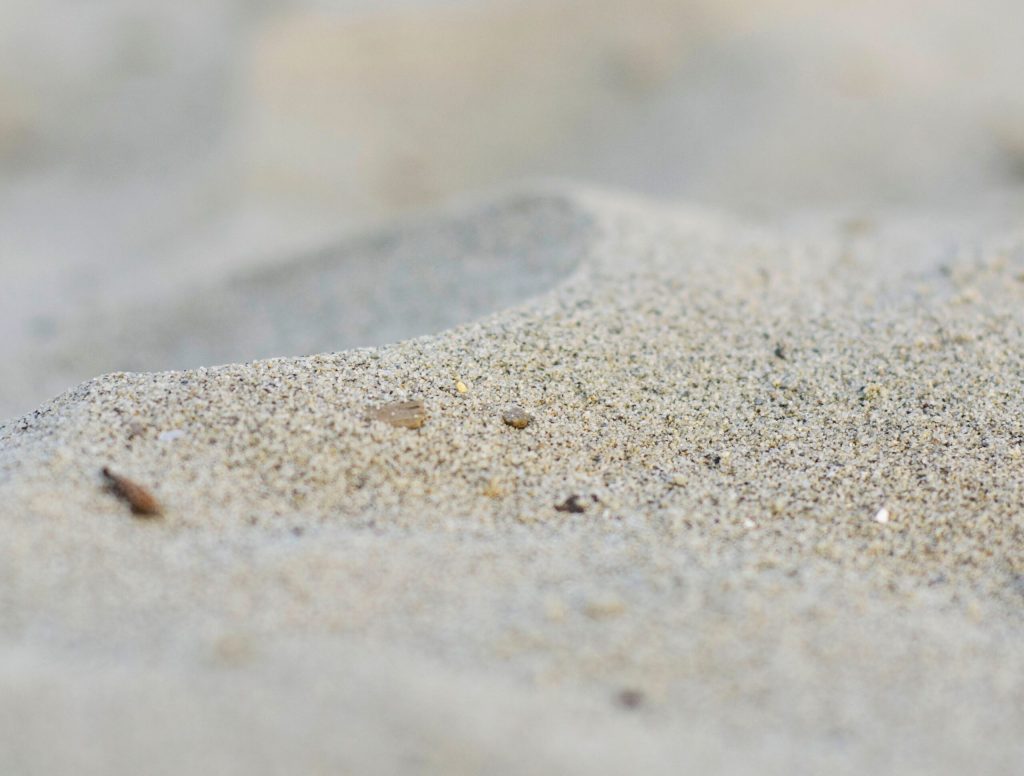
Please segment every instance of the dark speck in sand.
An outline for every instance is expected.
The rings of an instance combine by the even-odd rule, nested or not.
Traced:
[[[556,511],[577,514],[585,512],[585,507],[580,502],[580,495],[572,495],[560,504],[558,504],[554,507]]]
[[[627,688],[618,692],[616,696],[616,701],[618,705],[626,709],[635,709],[644,704],[645,696],[643,692],[637,689]]]

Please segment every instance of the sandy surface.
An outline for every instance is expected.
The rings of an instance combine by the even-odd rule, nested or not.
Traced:
[[[767,773],[1018,774],[1024,767],[1024,104],[1020,95],[1022,5],[1014,0],[842,3],[776,0],[610,2],[210,2],[161,6],[103,0],[52,23],[59,1],[5,3],[0,11],[0,600],[0,773]],[[164,515],[141,517],[106,487],[104,466],[151,491]],[[421,401],[428,418],[415,430],[373,420],[382,404]]]
[[[391,234],[352,248],[387,269],[386,257],[411,250],[403,295],[433,273],[418,273],[415,245],[453,270],[472,272],[479,262],[552,265],[549,289],[473,323],[396,345],[179,372],[98,377],[0,430],[0,499],[3,503],[1,757],[4,772],[183,772],[213,761],[219,771],[676,772],[685,766],[704,772],[1014,772],[1022,762],[1024,679],[1021,554],[1024,250],[1020,225],[950,251],[952,236],[906,241],[897,225],[838,224],[830,235],[796,240],[721,217],[589,192],[509,196],[481,209],[436,216],[410,243]],[[151,487],[166,509],[163,518],[138,518],[102,488],[103,465]],[[421,398],[430,416],[420,430],[396,428],[366,418],[370,406]],[[515,402],[535,418],[523,431],[504,425],[500,413]],[[292,277],[322,277],[333,260],[325,255]],[[263,292],[288,300],[291,287],[267,278]],[[146,322],[129,310],[121,328]],[[548,224],[542,238],[523,225]]]

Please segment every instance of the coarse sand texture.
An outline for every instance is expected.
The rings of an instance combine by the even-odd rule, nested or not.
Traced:
[[[81,359],[100,358],[82,342],[133,343],[141,365],[196,366],[184,371],[106,373],[0,428],[0,773],[900,773],[1020,773],[1024,765],[1024,220],[958,241],[898,220],[787,231],[599,192],[549,189],[455,210],[293,264],[289,272],[248,275],[244,293],[229,281],[204,291],[209,319],[184,314],[195,301],[109,312],[67,347]],[[134,515],[132,491],[103,477],[104,469],[152,498],[162,515]],[[409,309],[410,320],[358,312],[362,293],[376,294],[374,311]],[[289,357],[198,367],[223,360],[275,354]],[[265,320],[241,309],[256,294]]]

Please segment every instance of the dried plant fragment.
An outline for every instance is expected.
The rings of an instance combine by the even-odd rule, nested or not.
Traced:
[[[144,487],[127,478],[111,472],[109,468],[105,467],[100,471],[108,483],[109,489],[116,495],[128,503],[133,513],[142,516],[157,516],[162,514],[162,508],[154,496]]]
[[[417,429],[423,426],[427,418],[425,407],[421,400],[393,402],[372,409],[370,415],[372,419],[383,421],[394,427]]]

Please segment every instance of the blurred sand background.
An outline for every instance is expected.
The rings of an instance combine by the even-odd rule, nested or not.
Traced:
[[[250,269],[278,264],[360,228],[464,195],[539,177],[573,179],[731,210],[752,218],[796,220],[809,213],[830,212],[851,220],[913,207],[963,214],[1024,178],[1024,52],[1018,42],[1024,10],[1015,0],[846,2],[800,0],[511,2],[246,2],[222,0],[164,3],[11,0],[0,9],[0,268],[0,360],[17,365],[0,382],[0,416],[19,414],[92,374],[119,369],[199,365],[77,344],[74,356],[46,353],[104,310],[155,304]],[[321,350],[366,343],[359,336],[309,343]],[[233,360],[283,354],[258,348],[229,353]]]

